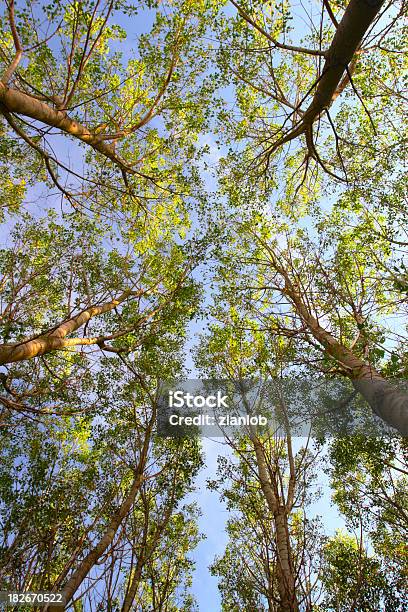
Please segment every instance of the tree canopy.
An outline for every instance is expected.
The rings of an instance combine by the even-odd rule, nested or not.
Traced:
[[[1,440],[0,493],[0,590],[63,592],[69,610],[197,611],[193,585],[195,550],[202,538],[195,480],[205,461],[198,436],[162,437],[157,429],[163,383],[198,377],[240,384],[247,380],[309,381],[323,392],[302,402],[329,405],[323,385],[329,381],[347,384],[367,422],[378,421],[389,428],[381,435],[358,431],[346,436],[297,438],[288,416],[288,398],[279,394],[270,401],[284,419],[281,431],[245,429],[224,439],[228,452],[207,485],[227,507],[226,548],[208,567],[218,579],[222,611],[406,610],[408,605],[408,477],[407,212],[407,4],[405,0],[309,0],[305,3],[245,0],[5,0],[0,15],[0,428]],[[329,490],[346,527],[334,533],[314,509]]]

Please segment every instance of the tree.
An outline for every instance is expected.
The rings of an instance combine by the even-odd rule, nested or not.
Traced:
[[[382,569],[377,560],[369,555],[354,538],[339,533],[326,544],[324,554],[326,563],[322,578],[323,585],[328,595],[323,603],[324,609],[337,611],[358,609],[363,610],[369,610],[374,608],[380,610],[403,610],[406,600],[399,599],[397,591],[386,569]]]
[[[155,256],[150,252],[140,253],[131,239],[119,247],[113,246],[114,234],[85,218],[71,217],[71,228],[59,222],[51,212],[41,223],[27,216],[26,223],[17,226],[14,232],[15,247],[3,251],[2,273],[3,281],[3,319],[5,343],[0,346],[0,364],[14,363],[44,355],[56,350],[63,351],[92,347],[111,352],[136,350],[150,324],[156,327],[166,308],[169,316],[172,305],[194,288],[188,277],[195,264],[176,244],[171,248],[158,241]],[[160,267],[155,260],[159,250],[162,254]],[[103,239],[110,242],[108,249],[102,245]],[[72,335],[82,331],[82,337]],[[165,268],[166,259],[170,267]]]
[[[213,379],[224,378],[238,385],[235,402],[244,407],[247,414],[281,415],[283,427],[275,430],[271,425],[261,428],[250,425],[235,435],[225,433],[227,443],[233,451],[234,460],[220,460],[219,478],[210,485],[219,490],[233,516],[227,527],[230,538],[225,554],[212,565],[212,572],[221,577],[220,589],[223,597],[223,610],[233,610],[258,608],[278,611],[311,609],[313,598],[312,574],[317,571],[318,561],[312,561],[313,556],[317,555],[318,535],[316,527],[306,516],[306,506],[314,476],[314,469],[319,453],[309,450],[309,440],[296,452],[294,448],[287,410],[285,393],[280,387],[278,373],[282,376],[291,353],[278,340],[275,351],[267,345],[269,339],[249,327],[236,308],[235,297],[231,292],[228,299],[234,303],[226,310],[227,297],[213,310],[219,321],[212,325],[210,335],[203,337],[197,360],[198,365]],[[262,376],[268,376],[270,384],[274,376],[278,378],[274,385],[262,387]]]
[[[358,530],[363,526],[366,536],[366,541],[370,543],[370,560],[366,561],[375,568],[380,596],[391,601],[387,604],[390,609],[402,609],[407,605],[408,595],[406,587],[407,561],[406,533],[408,528],[407,497],[407,464],[406,439],[388,438],[366,438],[362,435],[351,438],[339,438],[331,443],[331,463],[330,472],[334,499],[347,519],[350,529]],[[360,583],[364,594],[364,586],[368,581],[364,579]]]
[[[307,5],[308,31],[304,31],[299,7],[289,3],[175,1],[171,3],[114,1],[40,2],[8,0],[1,15],[0,54],[1,173],[0,210],[3,232],[11,232],[0,254],[0,416],[4,463],[0,479],[2,585],[6,588],[63,590],[72,608],[143,609],[192,610],[190,549],[199,542],[195,507],[183,501],[201,464],[198,441],[156,438],[157,399],[161,381],[183,377],[183,349],[190,320],[201,311],[212,325],[197,354],[201,372],[239,383],[243,408],[253,410],[244,385],[263,379],[349,380],[380,419],[405,436],[408,430],[408,404],[403,382],[408,362],[404,324],[407,288],[404,161],[406,154],[405,2],[355,0]],[[325,538],[306,513],[317,452],[294,448],[289,402],[278,384],[262,407],[279,412],[281,432],[250,429],[226,440],[235,454],[221,468],[216,486],[231,509],[228,547],[212,568],[220,578],[224,609],[266,609],[287,610],[366,607],[370,597],[378,608],[404,609],[406,564],[405,445],[391,438],[336,439],[331,446],[331,476],[337,503],[352,528],[361,534]],[[220,147],[215,198],[212,183],[202,184],[208,168],[202,144],[213,131]],[[313,400],[333,400],[323,392]]]
[[[402,57],[406,32],[400,17],[406,13],[406,4],[362,1],[311,3],[298,9],[290,3],[232,2],[235,11],[221,13],[217,25],[219,47],[218,64],[223,85],[233,86],[234,104],[225,106],[219,116],[220,141],[227,141],[231,150],[230,161],[235,159],[234,172],[242,179],[262,186],[270,193],[280,185],[286,192],[287,205],[299,195],[319,190],[324,177],[332,182],[332,190],[337,181],[352,185],[361,178],[362,166],[354,166],[351,159],[369,148],[371,158],[382,159],[401,139],[401,128],[405,123],[401,114],[404,85]]]
[[[12,0],[7,4],[3,20],[4,32],[2,40],[2,76],[0,86],[1,112],[14,139],[27,145],[39,165],[47,172],[49,180],[73,205],[81,206],[84,199],[103,199],[103,189],[108,188],[115,199],[122,199],[135,209],[154,203],[156,193],[176,192],[183,182],[180,166],[184,154],[190,159],[193,124],[198,128],[203,117],[201,93],[197,84],[197,96],[190,95],[203,68],[203,60],[191,34],[201,30],[205,20],[193,3],[182,3],[166,14],[156,10],[156,20],[149,35],[141,34],[133,56],[120,50],[127,35],[125,29],[113,20],[123,21],[140,13],[145,15],[157,7],[149,3],[117,2],[42,3],[40,11],[30,0],[19,6]],[[81,172],[80,163],[71,164],[62,152],[55,155],[49,134],[52,128],[84,145],[73,148],[85,164],[85,173]],[[71,189],[67,181],[71,179],[79,179],[82,186],[80,190]],[[189,92],[184,91],[186,79],[191,87]],[[179,159],[174,159],[175,146]],[[122,188],[117,182],[122,178]]]
[[[394,436],[370,437],[365,430],[358,435],[352,431],[349,437],[335,437],[328,446],[318,444],[315,453],[308,449],[308,443],[296,453],[287,420],[279,430],[242,431],[234,437],[227,434],[227,442],[233,450],[233,457],[220,459],[218,478],[210,483],[221,495],[232,515],[227,524],[229,539],[225,553],[215,559],[210,571],[219,577],[224,610],[255,609],[281,610],[306,609],[372,609],[373,601],[378,609],[402,610],[406,604],[406,540],[405,442]],[[246,296],[236,295],[228,287],[235,281],[230,270],[224,277],[226,293],[223,300],[218,299],[212,313],[218,318],[203,341],[197,361],[212,378],[228,377],[232,381],[243,379],[242,385],[260,388],[262,376],[269,376],[269,388],[275,376],[300,376],[295,367],[301,353],[280,330],[259,328],[258,321],[250,319],[243,305],[249,305]],[[307,504],[317,493],[314,486],[315,469],[327,465],[334,493],[333,498],[347,522],[350,532],[333,538],[327,537],[313,518],[308,517]],[[282,508],[286,511],[284,524],[291,543],[288,549],[295,577],[296,603],[283,599],[282,584],[287,584],[279,568],[282,558],[278,534],[279,512]],[[295,385],[295,403],[301,399],[302,406],[311,399],[312,405],[302,411],[307,414],[320,400],[319,393],[302,394],[302,385]],[[279,392],[270,396],[261,393],[260,402],[274,407],[262,413],[276,415]],[[280,385],[275,381],[282,393],[282,401],[290,403],[290,385]],[[316,382],[317,389],[323,385],[321,376]],[[319,452],[323,458],[321,464],[316,465]],[[243,390],[241,403],[248,401]],[[261,410],[258,404],[256,410],[247,410],[250,414]],[[360,536],[351,535],[356,528]],[[310,359],[310,353],[305,352],[303,356]],[[334,409],[332,398],[328,406]],[[225,307],[227,299],[231,307]]]
[[[219,587],[222,597],[223,610],[228,611],[256,609],[274,611],[302,609],[311,610],[315,598],[314,587],[315,576],[319,574],[319,548],[322,537],[316,520],[307,518],[306,499],[311,493],[305,489],[313,482],[312,467],[314,456],[306,447],[301,448],[294,458],[290,455],[291,439],[279,439],[268,436],[259,441],[264,455],[269,476],[268,481],[279,498],[278,505],[272,504],[267,492],[268,484],[259,471],[259,460],[249,440],[244,438],[231,444],[235,450],[233,459],[220,462],[218,479],[211,482],[211,486],[220,491],[221,498],[225,500],[231,516],[227,522],[228,544],[223,555],[216,558],[210,569],[212,574],[220,577]],[[295,501],[291,506],[281,491],[290,477],[288,465],[292,461],[296,464]],[[283,548],[280,536],[281,522],[284,526],[289,547],[290,558],[283,559]]]
[[[192,37],[205,26],[205,13],[192,3],[184,3],[162,12],[149,3],[94,2],[20,3],[9,2],[2,18],[0,108],[3,118],[2,147],[9,190],[0,203],[13,232],[2,250],[1,273],[1,420],[5,466],[2,476],[1,498],[4,533],[1,551],[4,588],[61,590],[74,608],[105,601],[129,609],[139,597],[146,609],[153,601],[149,581],[161,565],[177,569],[163,584],[156,584],[154,594],[169,608],[185,590],[185,606],[194,606],[188,591],[192,566],[187,553],[198,541],[195,509],[180,506],[201,463],[197,442],[159,441],[155,437],[158,378],[180,375],[180,352],[186,325],[197,307],[199,290],[190,275],[206,247],[191,235],[187,203],[200,192],[195,162],[197,132],[206,120],[204,107],[208,86],[201,76],[206,59]],[[140,33],[133,54],[126,45],[127,32],[117,23],[141,11],[153,21],[150,33]],[[99,586],[88,598],[88,591],[95,582]]]
[[[348,192],[340,196],[332,211],[315,210],[313,214],[297,220],[293,212],[278,206],[274,212],[269,211],[263,196],[259,195],[248,205],[248,189],[237,187],[231,176],[225,176],[224,187],[233,208],[225,227],[226,246],[220,248],[215,273],[221,299],[234,294],[233,306],[246,327],[260,335],[271,333],[287,339],[298,356],[297,363],[310,371],[349,378],[380,418],[404,435],[407,430],[407,398],[403,385],[393,384],[392,378],[405,376],[406,344],[402,328],[396,332],[391,323],[391,317],[402,316],[406,309],[404,267],[395,265],[402,249],[395,254],[386,235],[393,236],[398,231],[394,225],[395,215],[382,200],[380,207],[374,199],[374,205],[381,215],[378,222],[374,222],[372,209],[361,205],[356,193]],[[396,216],[399,221],[404,209],[397,190],[393,198],[402,206]],[[382,190],[376,197],[382,198]]]
[[[170,564],[183,563],[187,584],[191,563],[187,559],[188,552],[198,541],[194,519],[196,512],[194,508],[180,508],[181,500],[190,489],[201,460],[197,441],[155,440],[156,406],[155,390],[146,379],[124,366],[121,373],[112,363],[106,363],[100,373],[97,387],[90,392],[98,394],[98,405],[92,414],[61,418],[51,415],[42,417],[40,423],[14,418],[5,431],[3,453],[5,461],[1,479],[2,518],[4,537],[1,550],[2,562],[2,587],[10,589],[62,590],[67,602],[85,601],[90,586],[100,583],[102,590],[91,590],[91,601],[121,601],[125,610],[129,608],[138,593],[134,563],[138,564],[141,582],[153,558],[160,565],[165,554]],[[180,571],[166,588],[166,598],[171,599],[185,579]],[[134,588],[130,590],[122,580],[124,567]],[[177,553],[172,540],[185,538],[184,545]],[[112,397],[106,392],[110,385]]]
[[[223,85],[232,85],[235,105],[229,113],[228,105],[219,114],[219,140],[229,148],[219,166],[220,192],[227,198],[229,219],[224,225],[227,245],[220,249],[220,279],[239,295],[237,303],[256,330],[271,330],[300,344],[299,357],[303,363],[314,363],[322,372],[349,377],[374,410],[385,422],[405,435],[407,431],[407,395],[388,381],[388,372],[397,370],[403,375],[406,351],[403,333],[390,331],[387,318],[405,313],[405,275],[402,258],[407,243],[400,223],[406,214],[406,199],[401,189],[406,145],[406,124],[401,105],[404,78],[398,57],[405,43],[396,14],[406,11],[405,4],[388,6],[378,14],[382,3],[371,3],[371,10],[364,11],[358,2],[349,2],[340,18],[326,1],[306,37],[297,24],[290,6],[264,8],[235,2],[239,16],[221,15],[216,27],[221,34],[218,58]],[[306,135],[306,151],[281,148],[300,135]],[[324,157],[342,171],[347,184],[336,183]],[[238,262],[245,279],[233,272]],[[330,45],[324,50],[332,29],[336,29]],[[319,143],[313,142],[313,128],[319,135]],[[371,56],[375,71],[365,62]],[[390,81],[389,62],[395,62]],[[328,123],[324,125],[322,111],[326,110]],[[301,107],[310,94],[313,100]],[[258,165],[264,158],[267,168]],[[354,94],[349,102],[347,91]],[[332,111],[327,109],[337,99]]]

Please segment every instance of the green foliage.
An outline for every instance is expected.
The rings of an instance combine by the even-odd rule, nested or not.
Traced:
[[[378,610],[401,611],[405,609],[407,599],[399,591],[399,585],[394,583],[392,575],[387,567],[382,568],[379,562],[364,550],[353,537],[339,533],[335,537],[329,540],[324,549],[325,566],[322,575],[322,584],[328,594],[323,604],[326,610],[340,611],[353,610]]]

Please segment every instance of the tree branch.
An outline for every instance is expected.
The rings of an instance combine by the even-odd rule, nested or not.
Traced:
[[[333,102],[344,89],[350,79],[351,74],[348,66],[354,70],[356,60],[355,55],[360,48],[363,37],[376,18],[385,0],[350,0],[336,31],[329,49],[324,53],[325,61],[322,72],[317,81],[313,98],[309,106],[304,113],[299,124],[273,143],[267,153],[268,157],[286,143],[307,132],[309,128]],[[341,80],[345,71],[349,71],[345,79]]]
[[[62,322],[54,328],[41,334],[35,338],[22,341],[18,343],[0,345],[0,365],[26,360],[49,352],[55,350],[60,350],[70,346],[92,344],[97,344],[103,340],[103,337],[97,338],[65,338],[70,334],[82,327],[93,317],[112,311],[117,306],[133,295],[138,297],[144,294],[145,290],[133,291],[129,289],[125,291],[116,298],[108,302],[98,305],[93,305],[71,318]]]
[[[144,178],[151,180],[150,177],[138,172],[116,153],[115,148],[111,145],[104,142],[100,135],[95,134],[83,125],[71,117],[64,111],[58,110],[31,96],[16,89],[10,88],[0,81],[0,103],[8,112],[28,117],[52,127],[56,128],[92,147],[93,149],[112,161],[118,167],[125,170],[130,174],[135,174]]]
[[[15,71],[21,60],[23,54],[23,50],[18,34],[15,22],[15,13],[14,9],[15,5],[14,0],[10,0],[8,7],[9,17],[10,26],[16,53],[11,63],[6,70],[3,75],[1,81],[2,83],[7,84]]]
[[[275,39],[265,30],[246,13],[234,0],[230,0],[233,5],[235,6],[239,13],[242,18],[264,36],[276,47],[284,50],[316,56],[325,57],[325,52],[320,50],[309,49],[307,48],[289,45],[280,42]]]
[[[332,22],[336,28],[337,28],[339,24],[334,14],[330,5],[330,1],[328,0],[323,0],[324,7],[325,7],[328,14]]]

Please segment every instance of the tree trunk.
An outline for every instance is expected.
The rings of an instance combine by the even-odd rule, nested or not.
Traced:
[[[129,612],[135,598],[140,582],[142,572],[144,564],[144,556],[142,551],[138,558],[134,573],[130,582],[129,587],[122,605],[121,612]]]
[[[346,81],[342,80],[343,75],[350,65],[349,71],[353,71],[353,60],[365,34],[374,21],[384,3],[384,0],[351,0],[348,5],[338,26],[329,49],[325,53],[325,61],[322,72],[317,83],[312,101],[304,113],[300,122],[275,142],[271,148],[271,152],[275,151],[285,144],[302,135],[306,135],[306,140],[310,155],[315,156],[313,141],[313,124],[318,119],[325,109],[329,108],[346,84]]]
[[[68,604],[89,573],[112,542],[121,524],[131,509],[143,481],[143,477],[147,459],[152,429],[156,418],[157,410],[155,404],[146,430],[138,464],[132,484],[127,495],[122,503],[112,517],[103,535],[98,542],[88,553],[68,580],[62,590],[64,601]],[[51,612],[61,612],[61,608],[51,606],[45,609]]]
[[[280,599],[280,605],[279,612],[298,612],[299,606],[296,598],[295,583],[296,583],[288,525],[288,515],[285,506],[281,504],[273,489],[270,479],[263,448],[261,443],[254,433],[251,431],[251,438],[254,448],[256,456],[259,478],[262,490],[269,508],[273,515],[276,533],[277,565],[277,571],[278,587]]]
[[[319,322],[309,311],[298,292],[291,282],[288,274],[278,264],[277,268],[285,280],[285,287],[283,291],[290,299],[298,314],[313,336],[326,352],[345,367],[347,374],[356,390],[358,390],[377,415],[387,424],[398,431],[404,436],[408,436],[408,394],[397,389],[369,364],[364,361],[341,343],[329,332],[320,326]]]
[[[70,601],[82,583],[101,556],[112,542],[120,525],[130,510],[133,504],[142,482],[142,474],[138,473],[135,477],[128,494],[123,502],[111,519],[103,535],[95,546],[88,553],[71,576],[62,590],[63,597],[66,604]],[[61,612],[61,607],[49,606],[49,612]]]
[[[91,306],[73,317],[62,322],[54,328],[31,339],[23,340],[17,343],[0,345],[0,365],[26,360],[56,350],[62,349],[71,346],[97,343],[97,338],[85,339],[87,338],[66,338],[66,336],[83,327],[91,318],[111,311],[131,296],[140,295],[141,292],[127,290],[115,299],[105,303]]]
[[[107,143],[97,135],[93,133],[74,119],[70,118],[66,112],[61,110],[56,109],[41,101],[25,93],[9,87],[0,81],[0,113],[1,107],[10,113],[29,117],[46,125],[58,129],[90,146],[120,167],[132,172],[132,170],[125,161],[116,154],[113,146]]]
[[[305,113],[302,120],[305,125],[310,125],[315,121],[325,108],[329,107],[333,99],[338,86],[345,71],[359,47],[364,35],[373,22],[385,0],[351,0],[348,5],[342,18],[337,28],[331,44],[327,52],[324,67],[312,101]]]

